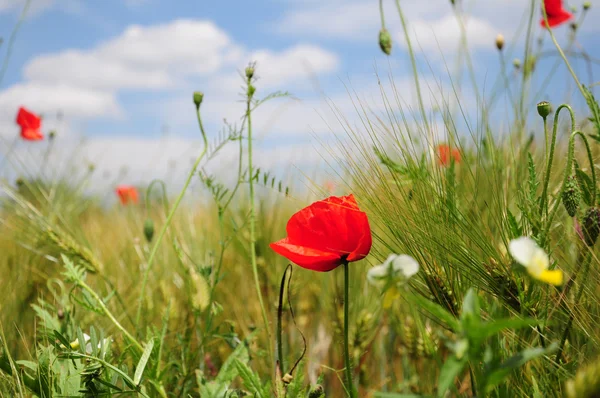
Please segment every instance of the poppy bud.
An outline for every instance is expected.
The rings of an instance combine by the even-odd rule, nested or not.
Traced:
[[[145,220],[143,229],[144,235],[149,244],[152,240],[154,233],[154,226],[153,221],[149,218]]]
[[[571,22],[570,27],[572,31],[576,31],[578,28],[578,24],[576,23],[572,23]]]
[[[56,135],[56,132],[53,130],[49,132],[48,136],[50,140],[54,139]]]
[[[252,64],[247,67],[246,66],[245,72],[245,76],[246,74],[247,79],[252,79],[254,75],[255,70],[253,65]]]
[[[325,396],[323,387],[320,385],[316,385],[315,387],[310,390],[308,397],[311,398],[321,398]]]
[[[541,117],[545,119],[551,113],[552,109],[550,102],[546,101],[542,101],[537,104],[537,109],[538,113]]]
[[[581,192],[575,175],[571,175],[567,180],[562,196],[562,201],[565,208],[568,214],[572,217],[576,214],[580,204],[581,198]]]
[[[247,93],[248,97],[253,97],[254,93],[255,93],[256,89],[251,83],[248,87]]]
[[[96,167],[94,163],[90,163],[88,166],[88,170],[90,173],[94,172]]]
[[[57,316],[59,320],[60,320],[64,319],[65,315],[63,310],[61,309],[60,308],[57,312]]]
[[[498,50],[500,51],[503,49],[505,41],[503,36],[502,34],[498,34],[496,37],[495,43]]]
[[[587,1],[583,3],[583,10],[586,11],[590,9],[591,7],[591,2]]]
[[[576,6],[572,5],[570,8],[570,10],[572,13],[576,13],[578,11]]]
[[[517,58],[516,57],[513,61],[513,65],[515,68],[516,69],[520,69],[521,65],[521,61]]]
[[[22,187],[24,185],[25,181],[21,178],[17,178],[15,182],[16,186],[18,187]]]
[[[386,55],[390,55],[391,54],[392,46],[392,39],[390,34],[387,29],[383,28],[382,28],[379,33],[379,45],[381,49]]]
[[[202,92],[197,91],[193,93],[193,101],[197,108],[199,108],[201,103],[202,103],[204,94]]]
[[[585,243],[590,247],[594,245],[597,239],[600,234],[600,209],[596,207],[590,207],[586,212],[583,219],[582,230],[583,235]]]

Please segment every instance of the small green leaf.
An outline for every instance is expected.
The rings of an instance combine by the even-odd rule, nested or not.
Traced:
[[[418,295],[414,295],[412,300],[416,301],[419,307],[423,308],[433,316],[437,318],[441,321],[447,324],[449,328],[455,331],[459,330],[460,326],[458,320],[448,311],[439,305],[423,297]]]
[[[500,332],[505,329],[519,329],[538,325],[540,322],[534,319],[527,318],[523,319],[513,318],[506,318],[504,319],[500,319],[483,324],[476,330],[471,331],[471,334],[475,336],[480,339],[485,339],[499,333]]]
[[[253,394],[252,396],[256,398],[267,398],[268,396],[263,389],[260,379],[246,364],[237,359],[234,360],[236,368],[246,387]]]
[[[141,357],[137,365],[133,380],[135,385],[139,385],[140,382],[143,375],[144,370],[152,352],[154,345],[154,339],[150,339],[147,344]]]
[[[528,362],[529,361],[549,354],[558,349],[558,343],[554,343],[546,348],[539,347],[526,349],[505,361],[496,368],[488,372],[486,379],[486,390],[490,391],[498,385],[503,382],[505,378],[509,376],[512,371]]]
[[[462,310],[461,315],[461,321],[463,329],[471,332],[478,328],[481,322],[479,299],[475,292],[471,287],[467,292],[463,300]]]
[[[444,397],[446,392],[453,384],[456,377],[460,375],[464,368],[467,363],[466,356],[460,360],[454,356],[450,356],[446,361],[442,367],[440,371],[438,382],[438,397]]]

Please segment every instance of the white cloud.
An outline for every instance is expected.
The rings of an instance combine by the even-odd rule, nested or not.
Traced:
[[[120,111],[115,97],[108,92],[58,83],[58,84],[31,82],[27,82],[14,85],[0,92],[0,118],[12,120],[16,114],[17,107],[23,105],[28,107],[38,113],[55,113],[60,111],[67,115],[75,115],[80,117],[91,118],[101,116],[118,116]]]
[[[205,21],[178,20],[167,24],[144,27],[134,25],[127,28],[123,34],[91,50],[69,50],[58,53],[36,57],[25,67],[24,74],[28,80],[68,83],[79,86],[108,89],[146,88],[170,88],[180,79],[194,75],[204,75],[213,73],[223,66],[240,61],[241,51],[229,38],[226,34],[211,22]]]
[[[191,90],[201,89],[216,102],[222,104],[226,98],[229,105],[234,104],[241,82],[237,70],[243,68],[248,60],[258,60],[257,71],[261,93],[272,88],[285,89],[304,83],[311,73],[316,75],[331,72],[338,68],[339,61],[336,55],[317,46],[301,44],[279,51],[260,49],[251,51],[234,42],[226,33],[210,21],[182,19],[163,24],[144,27],[135,25],[129,27],[120,35],[89,49],[81,50],[72,49],[36,57],[24,66],[24,81],[0,92],[0,106],[10,111],[10,120],[19,105],[26,104],[36,112],[49,112],[61,109],[71,118],[87,118],[101,116],[113,117],[125,113],[117,99],[121,92],[134,92],[161,91],[177,103],[190,108]],[[170,107],[177,119],[181,117],[180,108]],[[157,103],[155,110],[163,108],[170,106]],[[153,101],[149,96],[146,102]]]

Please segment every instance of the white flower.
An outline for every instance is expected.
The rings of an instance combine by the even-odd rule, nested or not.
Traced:
[[[549,270],[550,261],[546,252],[537,245],[535,241],[528,237],[520,237],[509,242],[509,252],[516,261],[526,268],[527,272],[534,278],[553,285],[562,285],[563,281],[563,274],[561,270]]]
[[[90,336],[85,333],[83,333],[84,340],[86,344],[86,350],[85,350],[87,354],[91,354],[92,352],[92,347],[90,342],[91,338]],[[70,343],[71,348],[73,349],[77,349],[80,347],[79,340],[80,339],[77,339]],[[103,342],[105,346],[109,344],[110,344],[111,340],[110,338],[105,338]],[[99,341],[97,348],[101,349],[102,345],[101,341],[100,343]]]
[[[367,274],[367,280],[372,284],[378,286],[384,286],[388,280],[408,279],[417,273],[419,269],[419,265],[415,259],[408,255],[404,255],[390,254],[383,264],[372,267]]]

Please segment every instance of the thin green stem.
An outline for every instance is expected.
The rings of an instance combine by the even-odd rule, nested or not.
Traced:
[[[547,121],[547,117],[543,117],[543,124],[545,143],[545,154],[544,152],[545,159],[544,159],[547,164],[548,156],[548,149],[549,151],[548,144],[548,140]]]
[[[155,180],[152,180],[148,187],[146,191],[145,198],[145,203],[147,211],[151,207],[149,206],[150,202],[150,195],[152,191],[153,186],[157,183],[161,185],[162,191],[163,203],[165,214],[168,215],[169,211],[169,205],[166,188],[166,184],[162,180],[158,179],[153,179]]]
[[[173,219],[173,217],[181,202],[186,191],[190,184],[192,179],[195,174],[198,167],[207,152],[208,144],[207,137],[202,123],[199,106],[196,107],[197,118],[202,135],[204,144],[204,148],[196,160],[188,176],[184,185],[168,215],[166,220],[159,233],[151,252],[144,272],[140,294],[138,300],[138,305],[135,322],[136,329],[138,329],[141,316],[145,292],[146,287],[150,271],[154,263],[155,258],[163,238]]]
[[[574,160],[574,153],[575,137],[578,136],[582,139],[585,145],[591,170],[593,186],[592,193],[592,203],[595,203],[596,197],[596,177],[592,155],[588,140],[582,132],[578,131],[574,131],[570,136],[569,141],[566,166],[561,189],[557,196],[557,199],[546,221],[544,229],[541,236],[541,244],[543,245],[548,234],[553,220],[560,206],[561,200],[560,200],[565,190],[568,179],[571,174]]]
[[[351,398],[355,397],[353,384],[352,379],[352,367],[350,359],[349,346],[349,265],[347,261],[343,261],[344,273],[344,352],[345,368],[347,387],[347,391],[350,397]]]
[[[20,15],[19,19],[12,32],[9,38],[7,46],[7,50],[2,66],[0,70],[0,87],[6,73],[10,59],[11,59],[12,52],[16,38],[18,32],[27,15],[31,2],[31,0],[27,0]]]
[[[572,68],[565,54],[560,46],[557,41],[551,28],[550,27],[544,1],[542,1],[542,11],[544,19],[546,23],[546,28],[558,52],[565,63],[577,86],[580,91],[585,99],[587,100],[588,97],[576,74]]]
[[[591,256],[589,253],[586,257],[584,267],[583,273],[580,285],[576,294],[575,300],[573,304],[573,307],[569,315],[569,319],[566,326],[561,339],[556,357],[556,362],[560,363],[565,344],[567,339],[574,320],[575,313],[574,312],[579,302],[584,291],[586,278],[589,271],[591,260],[590,262]]]
[[[255,202],[254,179],[253,157],[252,144],[252,129],[251,108],[253,95],[255,90],[253,86],[251,77],[248,77],[247,86],[248,84],[247,103],[247,107],[246,111],[248,142],[247,146],[248,156],[248,166],[250,205],[249,225],[250,233],[250,246],[251,264],[253,272],[255,286],[267,335],[268,346],[268,350],[271,361],[271,365],[274,361],[273,350],[271,344],[271,334],[270,327],[262,295],[256,258],[256,225]]]
[[[433,146],[434,146],[433,137],[433,133],[430,129],[421,93],[418,71],[417,68],[415,55],[409,35],[408,31],[408,27],[403,14],[400,4],[400,0],[396,0],[396,5],[403,29],[408,50],[410,56],[413,75],[416,90],[421,114],[426,129],[429,135],[429,145],[431,161],[435,163],[435,156]]]
[[[103,301],[93,289],[84,282],[80,280],[81,281],[77,281],[77,284],[92,296],[98,303],[103,312],[113,323],[125,336],[135,347],[140,353],[144,350],[142,345],[138,342],[136,338],[127,331],[119,322],[111,312],[106,306]]]
[[[532,0],[531,4],[526,37],[525,46],[525,50],[523,60],[523,69],[522,78],[521,93],[519,101],[520,121],[521,130],[520,134],[522,134],[523,128],[525,125],[525,112],[524,108],[526,92],[527,82],[531,72],[530,67],[532,31],[533,29],[533,22],[536,6],[536,0]]]
[[[383,0],[379,0],[379,8],[381,21],[381,25],[382,29],[385,29],[385,19],[383,7]]]
[[[557,109],[554,116],[553,129],[550,146],[550,151],[548,156],[546,169],[544,177],[544,182],[540,206],[539,213],[541,216],[544,212],[547,200],[547,193],[550,177],[551,171],[555,148],[557,132],[558,128],[559,114],[561,110],[565,108],[569,111],[571,118],[571,132],[575,131],[575,116],[573,111],[571,107],[566,104],[561,104]]]

